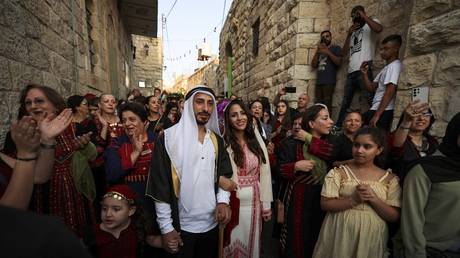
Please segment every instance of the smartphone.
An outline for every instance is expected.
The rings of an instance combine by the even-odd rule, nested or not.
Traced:
[[[292,86],[286,86],[285,89],[286,93],[296,93],[296,87]]]
[[[429,87],[425,86],[421,86],[423,87],[419,87],[412,89],[411,95],[412,101],[419,100],[423,103],[428,103],[429,93]]]

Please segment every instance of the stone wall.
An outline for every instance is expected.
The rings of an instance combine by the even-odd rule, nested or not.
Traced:
[[[20,90],[28,83],[32,82],[49,86],[55,89],[65,97],[75,94],[111,92],[118,96],[126,96],[127,87],[132,81],[128,67],[132,67],[133,59],[130,33],[127,31],[119,12],[118,1],[114,0],[101,1],[91,0],[2,0],[0,7],[0,77],[0,112],[3,116],[0,121],[0,144],[2,144],[5,133],[8,129],[11,119],[16,118]],[[88,27],[87,16],[89,21],[90,27]],[[94,43],[90,44],[90,37]]]
[[[395,120],[399,119],[399,115],[410,100],[410,89],[422,85],[430,85],[430,103],[437,119],[432,132],[439,136],[443,134],[446,124],[455,113],[460,111],[460,58],[460,4],[455,0],[430,1],[422,0],[314,0],[307,1],[301,0],[234,0],[220,37],[220,55],[219,80],[223,82],[226,78],[228,56],[233,55],[233,90],[237,95],[249,100],[261,95],[272,98],[281,84],[291,84],[297,87],[297,92],[307,92],[312,97],[314,93],[315,71],[309,65],[314,54],[320,37],[319,33],[325,29],[331,29],[334,44],[342,46],[351,23],[350,13],[353,6],[360,4],[364,6],[367,14],[379,19],[385,29],[377,37],[378,43],[387,35],[396,33],[404,37],[400,55],[404,65],[398,87]],[[342,100],[348,60],[347,57],[339,70],[337,86],[334,94],[332,116],[336,117]],[[256,57],[252,52],[252,25],[260,17],[259,52]],[[374,60],[375,74],[385,65],[379,54],[377,46]],[[364,98],[356,94],[353,105],[366,109]],[[290,94],[287,98],[294,101],[298,94]],[[224,89],[220,84],[219,91]]]
[[[138,88],[144,96],[153,95],[153,91],[154,87],[163,88],[162,75],[163,67],[162,62],[163,58],[162,53],[162,38],[154,38],[136,35],[132,35],[133,43],[136,49],[134,62],[133,75],[134,84],[129,88]],[[139,87],[139,81],[145,82],[145,87]],[[146,54],[146,46],[148,46],[148,50]]]
[[[207,85],[215,90],[219,88],[217,88],[218,83],[217,78],[217,69],[219,65],[219,58],[215,58],[210,60],[207,64],[200,68],[195,71],[192,75],[188,76],[184,76],[178,80],[174,84],[169,91],[186,93],[190,89],[197,85]],[[219,93],[217,90],[215,94]]]

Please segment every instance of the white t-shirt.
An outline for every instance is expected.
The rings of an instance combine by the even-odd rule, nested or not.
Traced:
[[[367,23],[363,27],[353,32],[350,38],[350,47],[349,51],[350,55],[348,73],[353,73],[351,72],[359,71],[362,63],[368,61],[372,60],[375,52],[376,42],[376,33],[374,33]],[[376,19],[372,19],[376,22],[381,23]]]
[[[388,84],[391,83],[397,86],[402,65],[401,61],[398,59],[385,66],[375,78],[374,81],[378,83],[378,87],[376,90],[373,100],[371,110],[377,110],[381,102]],[[395,94],[384,110],[394,110],[395,100],[397,95]]]

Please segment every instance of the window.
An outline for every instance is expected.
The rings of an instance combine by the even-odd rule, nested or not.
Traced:
[[[145,88],[146,84],[145,86],[145,81],[139,81],[138,84],[139,87],[144,88]]]
[[[260,18],[258,18],[254,24],[252,26],[253,41],[252,52],[254,57],[258,56],[259,46],[259,38],[260,22]]]
[[[85,2],[86,16],[87,31],[88,39],[88,54],[91,72],[95,72],[94,71],[96,60],[96,53],[94,41],[92,36],[93,28],[92,18],[93,12],[93,4],[91,0],[86,0]]]

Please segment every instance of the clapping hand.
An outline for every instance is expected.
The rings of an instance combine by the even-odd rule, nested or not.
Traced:
[[[72,120],[72,113],[71,109],[64,109],[57,117],[53,114],[45,114],[45,118],[38,122],[38,126],[40,130],[41,134],[41,139],[42,143],[49,144],[54,144],[55,138],[59,135],[68,127]]]
[[[19,122],[13,122],[11,128],[11,136],[16,146],[17,150],[17,156],[23,158],[36,158],[38,151],[40,143],[40,130],[37,125],[37,122],[29,116],[23,116]]]
[[[143,149],[143,136],[142,134],[136,135],[135,134],[131,136],[131,139],[130,139],[133,146],[133,152],[141,153]]]

